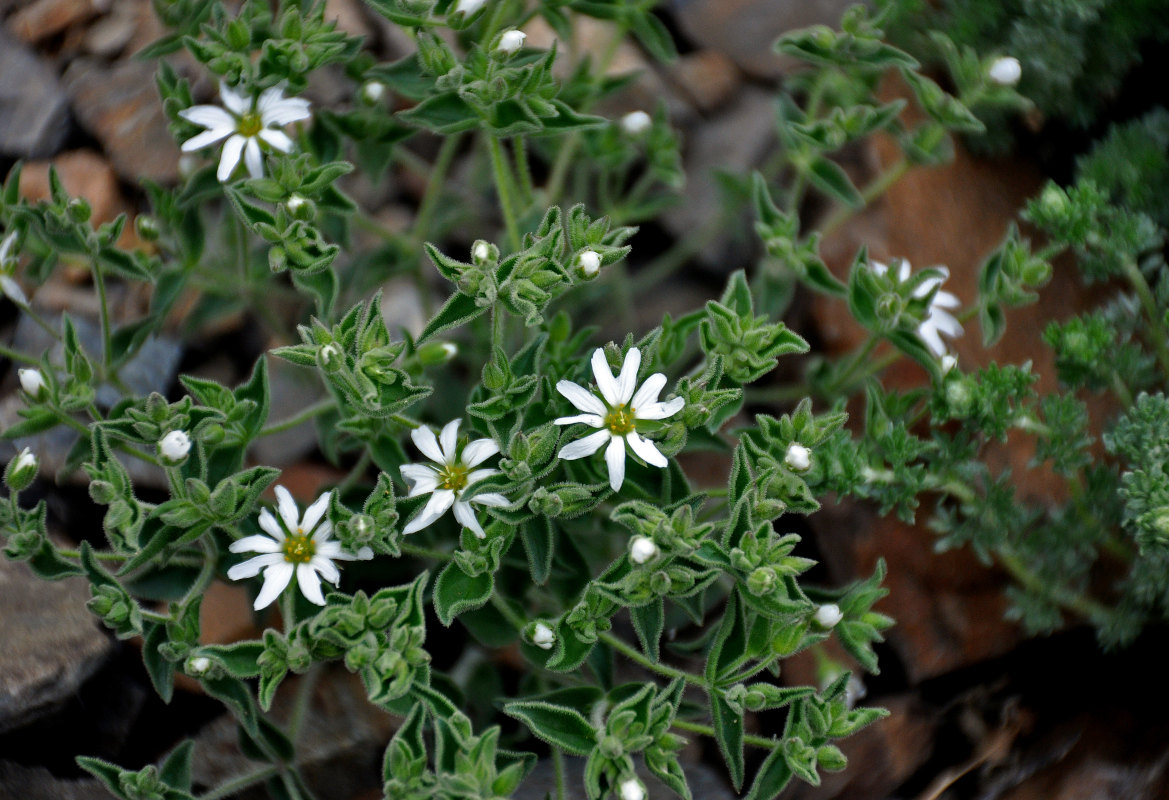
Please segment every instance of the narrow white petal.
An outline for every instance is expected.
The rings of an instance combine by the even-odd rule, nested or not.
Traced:
[[[556,389],[578,409],[584,412],[602,417],[608,412],[605,405],[593,394],[576,383],[561,379],[556,385]],[[564,424],[557,421],[557,424]]]
[[[961,305],[961,300],[952,293],[944,291],[940,291],[935,295],[931,305],[931,309],[939,307],[945,309],[956,308]]]
[[[212,131],[222,130],[231,131],[236,129],[237,119],[220,107],[211,105],[198,105],[179,111],[178,115],[185,120]]]
[[[583,414],[569,417],[561,417],[554,420],[554,424],[559,425],[564,425],[576,423],[584,423],[596,428],[603,427],[603,417],[595,414]]]
[[[298,585],[302,594],[311,602],[324,607],[325,603],[321,588],[320,579],[310,563],[302,563],[297,566],[296,571]]]
[[[947,352],[947,347],[941,339],[935,327],[928,324],[922,324],[917,331],[927,346],[936,356],[940,357]]]
[[[259,524],[262,529],[279,542],[283,542],[287,534],[267,508],[261,510],[259,517]]]
[[[16,240],[17,236],[16,231],[11,232],[0,241],[0,263],[7,261],[10,252]]]
[[[630,402],[631,409],[635,411],[645,405],[656,404],[659,396],[667,381],[666,376],[662,373],[655,373],[649,376],[633,396]]]
[[[618,387],[606,359],[602,348],[597,348],[592,356],[591,364],[596,384],[602,396],[611,408],[621,403]],[[577,407],[584,411],[588,411],[591,409]]]
[[[606,429],[602,429],[562,447],[558,454],[558,458],[565,460],[573,460],[592,455],[607,441],[615,437]]]
[[[605,460],[609,471],[610,485],[614,491],[619,491],[623,483],[625,475],[625,449],[623,439],[614,435],[605,453]]]
[[[443,462],[447,464],[452,464],[456,463],[458,431],[461,419],[455,419],[444,426],[439,437],[441,449],[444,457]]]
[[[6,275],[0,275],[0,291],[14,302],[22,306],[29,306],[27,298],[19,284],[11,277]]]
[[[293,122],[301,121],[311,117],[308,101],[300,98],[290,98],[285,100],[279,105],[272,108],[262,114],[262,122],[265,127],[283,127]]]
[[[332,491],[327,491],[320,496],[305,512],[300,527],[306,532],[314,530],[326,512],[332,495]]]
[[[254,604],[254,609],[259,610],[271,604],[289,584],[294,571],[294,566],[290,563],[282,561],[267,568],[264,573],[264,584]]]
[[[461,501],[456,501],[453,505],[453,512],[456,519],[463,526],[471,530],[474,535],[479,538],[485,538],[485,533],[477,520],[474,512],[469,503],[465,503]]]
[[[441,516],[454,502],[456,498],[454,491],[443,489],[438,489],[432,494],[425,507],[423,513],[425,515]]]
[[[264,128],[259,131],[258,136],[276,150],[286,153],[290,152],[294,146],[293,140],[280,130],[273,128]]]
[[[221,182],[226,182],[234,172],[239,163],[241,154],[247,139],[237,134],[228,138],[224,144],[221,154],[220,162],[217,172],[217,179]]]
[[[241,116],[251,110],[251,97],[237,91],[221,81],[220,86],[220,96],[225,107],[229,109],[237,115]]]
[[[500,473],[497,469],[486,468],[486,469],[475,470],[467,474],[467,487],[485,478]]]
[[[930,325],[946,335],[953,337],[961,336],[964,332],[961,324],[956,318],[946,311],[940,310],[934,310],[927,321]]]
[[[404,464],[400,468],[401,475],[409,490],[407,497],[413,497],[434,491],[438,484],[437,472],[429,466],[420,464]]]
[[[277,500],[278,509],[281,519],[289,532],[296,532],[300,525],[299,511],[295,501],[287,489],[281,485],[277,485],[274,490]]]
[[[262,570],[284,561],[283,554],[275,553],[267,553],[237,564],[228,569],[227,575],[230,580],[239,580],[254,577]]]
[[[631,347],[627,353],[617,380],[618,403],[628,405],[635,393],[638,372],[641,364],[641,354],[639,348]]]
[[[636,455],[648,464],[664,469],[668,464],[666,457],[659,452],[654,443],[642,437],[635,431],[626,435],[626,440]]]
[[[340,571],[332,562],[328,557],[325,557],[319,552],[312,557],[309,563],[311,567],[317,571],[324,579],[334,585],[338,585],[340,578]]]
[[[209,146],[213,145],[232,133],[234,129],[228,128],[219,128],[205,131],[185,141],[181,146],[182,152],[190,152],[197,151]]]
[[[254,179],[258,179],[263,177],[263,159],[258,140],[254,137],[247,137],[244,153],[244,158],[246,167],[250,177]]]
[[[638,408],[634,418],[644,420],[658,420],[667,418],[675,414],[685,406],[685,398],[676,397],[664,402],[652,404]]]
[[[328,541],[333,531],[332,523],[326,519],[313,529],[312,539],[315,544],[319,545]]]
[[[500,449],[498,444],[492,439],[488,438],[484,438],[472,441],[464,448],[462,455],[462,462],[466,467],[471,468],[476,466],[488,458],[499,453]]]
[[[267,536],[259,535],[252,535],[233,542],[229,545],[229,551],[235,553],[247,552],[266,553],[279,553],[282,549],[281,543]]]
[[[468,502],[493,507],[505,507],[511,505],[511,501],[505,496],[498,493],[486,493],[473,496]]]
[[[905,258],[900,260],[898,277],[900,282],[905,282],[910,277],[911,271],[910,263]]]
[[[410,534],[427,527],[442,516],[442,512],[436,513],[429,513],[426,508],[410,521],[403,530],[404,535]]]
[[[283,87],[278,85],[269,88],[263,91],[257,101],[256,105],[257,111],[262,113],[275,107],[284,101],[283,92]]]
[[[411,431],[411,437],[415,445],[426,457],[439,464],[445,464],[442,451],[434,434],[428,426],[420,426]]]

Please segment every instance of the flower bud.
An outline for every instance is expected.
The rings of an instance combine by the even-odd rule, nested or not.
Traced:
[[[489,263],[494,261],[495,257],[492,252],[492,245],[484,240],[477,240],[472,247],[471,254],[474,263],[478,265]]]
[[[460,13],[466,16],[470,16],[479,10],[486,2],[486,0],[459,0],[453,13]]]
[[[140,214],[134,219],[135,229],[138,237],[144,241],[151,242],[155,241],[161,236],[161,229],[157,218],[148,214]]]
[[[586,279],[590,279],[598,274],[602,260],[600,254],[591,249],[585,249],[577,256],[577,262],[578,272]]]
[[[335,372],[342,368],[344,362],[343,353],[339,345],[335,343],[329,343],[321,347],[317,352],[318,361],[322,369],[327,372]]]
[[[212,665],[210,659],[205,656],[197,656],[188,660],[186,667],[187,674],[196,677],[206,674],[210,669]]]
[[[315,206],[312,201],[297,193],[292,193],[286,202],[286,206],[291,216],[297,220],[306,221],[310,221],[315,217],[316,211]]]
[[[46,384],[42,373],[38,369],[32,368],[23,368],[18,370],[18,374],[21,387],[32,399],[42,399],[46,390]]]
[[[769,567],[758,567],[748,576],[747,585],[748,589],[754,596],[764,596],[770,594],[776,585],[777,577],[775,571]]]
[[[166,434],[158,443],[159,453],[164,461],[172,465],[180,463],[188,456],[191,448],[191,440],[187,433],[181,430],[173,430]]]
[[[6,484],[13,491],[20,491],[26,488],[32,483],[36,476],[38,468],[38,462],[36,456],[32,454],[29,447],[25,447],[8,465],[4,478]]]
[[[456,344],[449,342],[428,342],[418,349],[418,357],[421,364],[425,366],[436,366],[444,364],[453,359],[458,353],[458,348]]]
[[[496,47],[496,51],[505,55],[511,55],[518,51],[523,45],[526,35],[524,32],[514,29],[510,29],[503,32]]]
[[[79,197],[71,199],[67,205],[67,211],[70,217],[76,222],[83,223],[88,221],[92,214],[92,209],[89,203],[84,199]]]
[[[838,605],[832,603],[820,606],[816,611],[813,618],[817,625],[824,629],[829,630],[833,628],[843,619],[843,615]]]
[[[544,650],[550,650],[553,646],[556,639],[554,631],[546,624],[542,622],[536,622],[532,630],[531,635],[532,644]]]
[[[632,540],[630,546],[630,557],[633,563],[640,565],[644,564],[656,558],[659,553],[659,549],[651,538],[644,536],[635,536]]]
[[[641,781],[635,778],[627,778],[620,783],[619,790],[621,800],[646,800],[646,793],[645,788]]]
[[[621,128],[628,135],[634,137],[640,136],[649,130],[652,126],[652,119],[648,113],[642,110],[638,110],[629,113],[623,116],[620,121]]]
[[[787,450],[784,461],[787,466],[793,470],[799,472],[803,472],[809,469],[811,465],[811,449],[797,443],[792,443]]]
[[[992,63],[988,70],[987,75],[992,82],[1001,86],[1014,86],[1019,82],[1022,72],[1020,63],[1016,58],[1007,56],[998,58]]]
[[[360,89],[360,96],[363,101],[370,105],[377,105],[383,98],[386,91],[386,87],[384,83],[375,80],[371,80],[364,83]]]
[[[941,368],[943,375],[948,373],[957,366],[957,358],[951,354],[945,354],[941,360]]]

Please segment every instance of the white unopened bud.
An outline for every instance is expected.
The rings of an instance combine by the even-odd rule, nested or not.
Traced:
[[[188,455],[191,448],[191,441],[186,432],[179,430],[175,430],[166,434],[158,443],[160,454],[165,461],[173,463],[182,462]]]
[[[340,368],[343,354],[340,346],[335,343],[329,343],[321,347],[318,352],[318,359],[323,369],[334,371]]]
[[[45,380],[40,370],[33,368],[23,368],[18,370],[18,374],[21,387],[29,396],[35,399],[41,398],[46,388]]]
[[[630,558],[636,564],[644,564],[654,559],[659,554],[659,549],[652,539],[644,536],[637,536],[632,539],[630,546]]]
[[[455,8],[455,13],[460,13],[469,16],[473,14],[485,5],[486,0],[459,0]]]
[[[577,256],[577,264],[582,275],[586,278],[594,277],[599,271],[601,265],[602,259],[599,253],[591,249],[585,249]]]
[[[619,788],[620,796],[621,800],[645,800],[646,796],[645,788],[641,781],[635,778],[628,778],[621,782]]]
[[[375,80],[371,80],[366,82],[361,86],[360,93],[363,100],[371,105],[379,103],[385,95],[386,87],[384,83]]]
[[[950,354],[942,356],[941,363],[941,369],[943,374],[946,374],[956,367],[957,363],[957,358]]]
[[[825,629],[832,629],[843,619],[843,615],[838,605],[829,602],[829,604],[821,605],[814,614],[814,620],[819,626]]]
[[[491,256],[489,243],[483,240],[477,240],[472,247],[472,257],[475,262],[485,262],[489,260]]]
[[[620,119],[620,124],[625,133],[631,136],[639,136],[649,130],[652,125],[652,118],[648,113],[642,110],[636,110],[625,115]]]
[[[5,482],[12,491],[21,491],[29,486],[35,478],[38,468],[38,460],[29,447],[25,447],[9,464],[4,475]]]
[[[183,153],[178,160],[178,169],[181,177],[185,179],[191,177],[199,167],[200,161],[198,157],[189,153]]]
[[[785,464],[794,471],[801,472],[808,470],[811,465],[811,449],[797,443],[794,443],[788,446],[785,457]]]
[[[204,674],[210,669],[211,665],[210,659],[204,656],[198,656],[189,660],[187,667],[187,672],[192,675],[196,676],[200,676]]]
[[[513,54],[521,48],[526,38],[526,33],[515,29],[509,29],[502,34],[497,47],[497,51],[508,55]]]
[[[1001,86],[1015,86],[1019,81],[1022,74],[1021,64],[1016,58],[1007,56],[998,58],[991,64],[987,74],[992,82]]]
[[[552,648],[556,639],[554,631],[545,623],[539,622],[534,625],[531,636],[533,644],[541,649],[548,650]]]

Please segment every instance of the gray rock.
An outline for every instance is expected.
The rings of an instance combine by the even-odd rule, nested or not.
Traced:
[[[271,391],[268,424],[278,423],[295,415],[325,396],[325,392],[318,371],[297,366],[278,358],[269,358],[268,362]],[[317,446],[314,420],[308,420],[288,430],[258,439],[251,446],[251,456],[258,463],[277,466],[287,465],[312,452]]]
[[[32,50],[0,29],[0,153],[10,157],[29,158],[46,158],[59,151],[70,131],[68,99],[54,72],[39,60]]]
[[[87,677],[97,669],[112,649],[112,644],[85,606],[91,595],[86,581],[79,577],[51,583],[36,578],[26,564],[0,559],[0,643],[0,732],[9,730],[49,710],[72,695]]]
[[[681,762],[693,797],[703,800],[734,800],[736,796],[723,776],[716,770],[704,764]],[[513,795],[511,800],[544,800],[549,794],[556,798],[556,782],[553,762],[547,759],[540,761]],[[584,779],[584,759],[571,757],[565,759],[565,795],[568,800],[585,800]],[[673,791],[650,774],[638,762],[638,777],[646,784],[647,794],[649,798],[677,798]]]
[[[32,767],[0,761],[0,798],[20,798],[20,800],[109,800],[110,796],[104,786],[96,779],[66,780],[56,777],[43,767]]]

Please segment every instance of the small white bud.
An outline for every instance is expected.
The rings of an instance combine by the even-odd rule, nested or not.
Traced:
[[[845,690],[845,701],[847,709],[852,709],[858,701],[864,698],[867,694],[867,688],[861,678],[855,672],[850,675]]]
[[[469,16],[473,14],[486,4],[486,0],[459,0],[455,9],[455,13],[460,13]]]
[[[384,83],[375,80],[371,80],[366,82],[362,85],[360,90],[361,98],[366,102],[372,105],[379,103],[385,95],[386,87]]]
[[[630,557],[633,562],[640,565],[648,562],[655,558],[659,553],[659,549],[652,539],[644,536],[637,536],[632,539],[630,547]]]
[[[628,778],[620,783],[619,789],[621,800],[645,800],[646,796],[646,792],[644,786],[641,781],[635,778]]]
[[[1001,86],[1015,86],[1019,81],[1022,74],[1021,64],[1015,57],[998,57],[991,65],[987,74],[992,82]]]
[[[801,472],[808,470],[811,465],[811,449],[797,443],[794,443],[788,446],[785,457],[785,464],[794,471]]]
[[[487,262],[490,258],[490,246],[485,240],[477,240],[472,247],[472,257],[475,262]]]
[[[599,271],[602,260],[600,254],[591,249],[585,249],[577,256],[577,262],[581,273],[585,278],[590,278],[596,275]]]
[[[297,193],[292,193],[287,200],[287,206],[290,212],[294,214],[300,209],[306,205],[307,201],[303,196]]]
[[[25,447],[10,463],[5,471],[4,479],[9,488],[13,491],[21,491],[31,485],[36,476],[38,468],[38,460],[32,453],[29,447]]]
[[[458,353],[458,348],[456,344],[449,342],[443,342],[440,346],[446,354],[448,358],[454,358]]]
[[[191,447],[191,441],[186,432],[179,430],[174,430],[166,434],[158,443],[159,451],[163,459],[168,462],[177,463],[185,459],[189,454]]]
[[[556,639],[554,631],[547,625],[541,622],[537,622],[534,627],[531,635],[533,644],[541,649],[548,650],[552,648]]]
[[[648,113],[642,110],[638,110],[629,113],[623,116],[620,121],[620,125],[625,133],[634,137],[639,136],[649,130],[652,126],[652,118]]]
[[[515,29],[509,29],[501,35],[497,48],[498,52],[509,55],[515,53],[522,47],[527,35],[523,32]]]
[[[838,605],[831,603],[820,606],[814,614],[814,621],[821,627],[825,629],[832,629],[843,619],[843,615]]]
[[[941,360],[941,369],[943,374],[946,374],[957,366],[957,358],[950,354],[945,354]]]
[[[31,469],[35,470],[38,464],[36,456],[31,451],[30,447],[25,447],[18,455],[13,470],[20,471]]]
[[[211,665],[210,659],[204,656],[198,656],[189,660],[187,667],[188,673],[195,676],[200,676],[204,674],[210,669]]]
[[[321,365],[327,368],[331,366],[337,360],[341,358],[342,354],[341,348],[335,343],[329,343],[320,348],[318,355]]]
[[[39,399],[43,394],[46,388],[45,380],[42,374],[38,369],[32,368],[23,368],[18,370],[18,374],[21,387],[29,396],[35,399]]]

